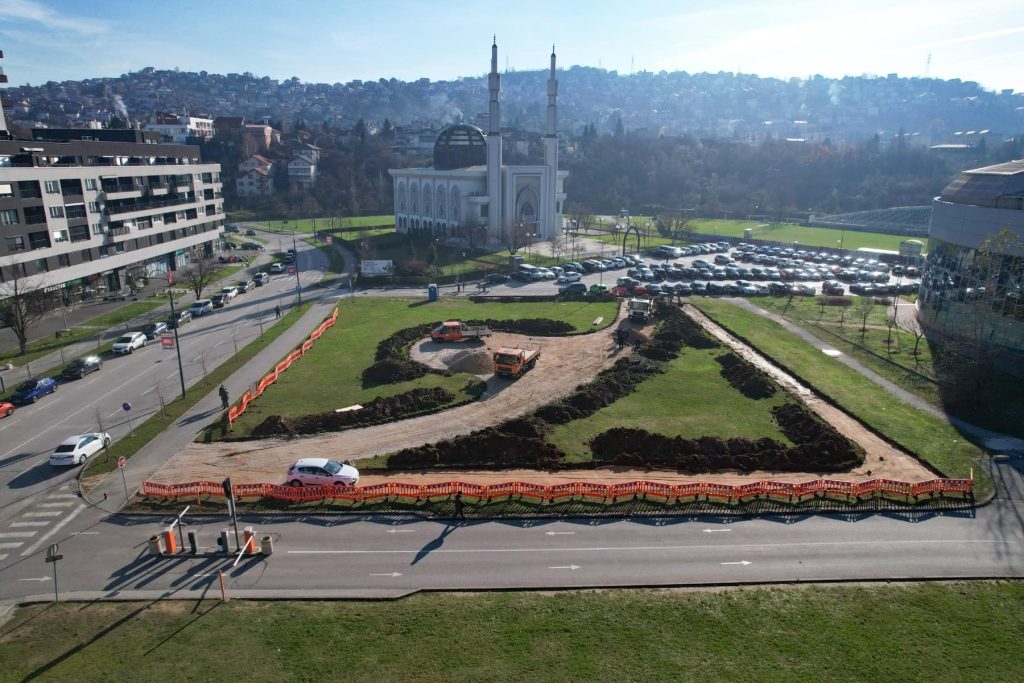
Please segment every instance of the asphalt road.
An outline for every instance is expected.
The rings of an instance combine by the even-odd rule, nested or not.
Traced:
[[[78,476],[78,468],[53,468],[48,463],[48,456],[59,443],[70,436],[95,431],[107,431],[115,441],[159,409],[161,400],[170,401],[182,392],[175,352],[162,348],[158,339],[129,355],[105,357],[102,369],[80,380],[60,382],[58,391],[16,411],[13,416],[0,421],[0,524],[13,517],[38,494],[56,489]],[[178,330],[186,386],[191,386],[235,353],[236,344],[239,349],[260,335],[261,326],[272,325],[275,319],[274,308],[279,302],[285,310],[294,303],[295,274],[272,275],[270,282],[238,296],[225,307],[187,323]],[[315,284],[321,277],[320,265],[327,259],[319,250],[303,242],[298,242],[299,279],[303,287]],[[0,529],[0,559],[8,552],[16,541],[4,539]],[[121,406],[130,403],[130,425],[129,414]]]

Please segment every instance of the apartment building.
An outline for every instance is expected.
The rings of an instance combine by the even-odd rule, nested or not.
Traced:
[[[220,164],[202,163],[197,145],[158,144],[159,135],[135,130],[41,129],[33,131],[34,140],[0,140],[0,297],[10,293],[16,280],[20,290],[44,288],[67,302],[141,286],[150,278],[174,279],[174,272],[201,258],[212,255],[223,230],[224,218]]]

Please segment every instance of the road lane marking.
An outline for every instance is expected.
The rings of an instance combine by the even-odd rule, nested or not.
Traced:
[[[22,552],[22,556],[26,556],[31,554],[37,550],[44,543],[57,532],[72,520],[88,506],[82,504],[38,540],[34,545]]]
[[[119,409],[117,410],[116,410],[112,413],[108,415],[108,418],[111,418],[121,413],[122,411],[123,410]]]
[[[9,525],[13,528],[24,527],[37,527],[46,526],[51,523],[48,521],[30,521],[28,522],[22,521],[20,522],[14,522]]]
[[[56,517],[61,515],[63,513],[60,511],[48,511],[44,512],[28,512],[23,514],[24,517]]]
[[[701,531],[707,533],[731,532],[731,528],[718,529],[714,529],[706,528]]]
[[[594,547],[530,548],[487,548],[441,549],[431,550],[429,554],[476,554],[582,552],[660,551],[671,550],[712,550],[767,549],[836,546],[907,545],[941,544],[958,545],[968,544],[1011,545],[1019,545],[1018,541],[970,539],[930,540],[918,539],[885,541],[881,540],[833,542],[803,542],[772,544],[667,545],[645,546]],[[302,549],[286,551],[290,554],[311,555],[352,555],[389,554],[418,555],[423,549],[395,550]]]
[[[724,562],[719,563],[722,565],[738,565],[747,566],[753,563],[749,561],[743,560],[744,561]]]
[[[573,535],[576,533],[573,531],[549,531],[544,533],[547,535],[552,536],[561,535]]]
[[[6,554],[0,554],[0,561],[1,561],[7,558],[9,556]]]
[[[399,577],[404,574],[397,572],[393,572],[389,573],[372,573],[368,576],[378,576],[395,577]]]
[[[0,549],[14,549],[22,546],[25,543],[23,542],[18,542],[0,543]]]
[[[0,538],[28,538],[36,535],[39,531],[24,531],[20,532],[0,532]]]
[[[56,494],[51,494],[50,498],[67,499],[77,499],[79,498],[78,494],[70,493],[54,493]],[[68,488],[66,486],[61,488]]]
[[[385,533],[393,534],[398,533],[414,533],[416,529],[404,529],[392,528],[385,531]]]
[[[44,508],[49,508],[66,507],[75,503],[75,501],[71,500],[66,500],[64,501],[50,502],[46,502],[38,503],[37,506]]]
[[[554,570],[569,570],[574,571],[582,567],[574,564],[565,566],[551,566],[547,568]]]
[[[156,386],[152,386],[154,387],[151,387],[142,393],[143,396],[151,392],[156,389]]]
[[[22,578],[18,581],[29,581],[44,582],[52,579],[49,577],[36,577],[32,578]]]

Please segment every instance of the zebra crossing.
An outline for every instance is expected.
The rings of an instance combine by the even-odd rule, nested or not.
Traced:
[[[35,503],[22,512],[17,519],[0,528],[0,562],[17,553],[26,556],[32,553],[85,507],[79,500],[79,496],[71,491],[71,483],[66,483],[52,493],[43,496]]]

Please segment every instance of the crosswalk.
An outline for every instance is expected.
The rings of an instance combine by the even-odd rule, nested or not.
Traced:
[[[54,492],[41,496],[38,501],[21,513],[17,519],[0,528],[0,562],[17,553],[26,556],[34,552],[53,535],[84,508],[77,494],[71,492],[71,483],[66,483]]]

